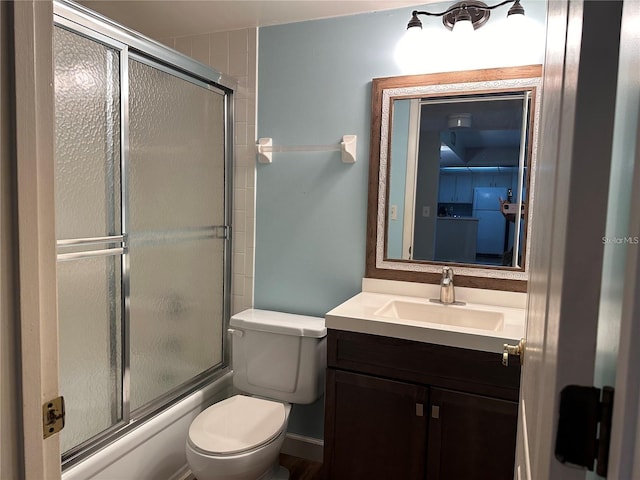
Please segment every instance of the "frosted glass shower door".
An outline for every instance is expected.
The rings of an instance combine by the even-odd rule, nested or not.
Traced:
[[[230,311],[230,182],[233,85],[229,78],[189,58],[85,12],[78,15],[74,6],[61,2],[54,17],[55,171],[55,205],[59,334],[59,389],[65,400],[66,422],[60,436],[63,469],[79,463],[93,453],[179,401],[184,396],[227,372],[229,358],[224,335]]]
[[[198,375],[223,362],[222,343],[224,310],[225,202],[225,98],[222,92],[144,59],[130,58],[129,63],[129,95],[130,141],[129,180],[130,300],[130,369],[131,389],[130,406],[132,411],[152,402]]]
[[[61,450],[65,452],[118,423],[123,417],[121,396],[122,382],[122,272],[123,238],[121,230],[120,117],[120,51],[57,26],[54,30],[55,98],[56,224],[59,334],[60,390],[66,401],[66,422],[61,434]]]

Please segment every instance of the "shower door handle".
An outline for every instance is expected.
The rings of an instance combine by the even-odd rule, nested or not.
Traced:
[[[65,261],[83,259],[95,257],[107,256],[120,255],[126,253],[126,248],[122,247],[123,248],[117,248],[98,250],[85,252],[81,252],[65,253],[57,254],[57,261]]]
[[[127,253],[127,234],[120,235],[95,237],[78,238],[57,240],[56,244],[57,252],[57,261],[65,261],[107,256],[120,255]],[[84,250],[72,252],[65,251],[65,250],[88,246],[89,245],[118,245],[117,247],[97,249],[95,250]]]
[[[230,225],[217,225],[212,227],[212,228],[214,232],[214,238],[221,239],[228,239],[230,236],[230,229],[231,229]]]

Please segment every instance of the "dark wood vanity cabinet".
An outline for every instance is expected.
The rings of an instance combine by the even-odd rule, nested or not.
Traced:
[[[334,426],[331,438],[332,459],[328,478],[335,479],[383,479],[408,479],[421,478],[425,467],[426,454],[425,433],[427,426],[426,416],[416,416],[416,405],[423,405],[426,400],[427,388],[417,385],[333,369],[328,369],[328,382],[332,387],[332,397]],[[325,440],[325,452],[328,445]]]
[[[345,331],[329,330],[325,410],[324,479],[329,480],[386,480],[513,479],[520,367],[517,357],[511,358],[509,367],[502,366],[500,354],[490,353]]]
[[[427,479],[500,479],[511,480],[514,476],[515,446],[518,408],[517,402],[436,388],[430,390],[430,401],[431,409],[428,428]]]

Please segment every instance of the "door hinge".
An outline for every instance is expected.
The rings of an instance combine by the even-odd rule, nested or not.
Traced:
[[[64,398],[61,396],[43,404],[43,438],[45,439],[63,429],[65,424],[65,411]]]
[[[560,392],[560,409],[555,450],[555,456],[562,463],[568,463],[585,467],[591,471],[595,470],[598,475],[606,478],[608,466],[609,449],[614,393],[614,388],[605,386],[602,390],[594,387],[569,385]]]

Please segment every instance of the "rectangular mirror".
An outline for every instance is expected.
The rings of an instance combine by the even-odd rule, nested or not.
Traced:
[[[442,265],[454,265],[458,285],[519,291],[526,291],[527,269],[527,243],[532,199],[529,194],[533,187],[540,96],[541,66],[532,66],[426,75],[374,79],[372,93],[372,137],[370,170],[367,264],[367,277],[438,283]]]

